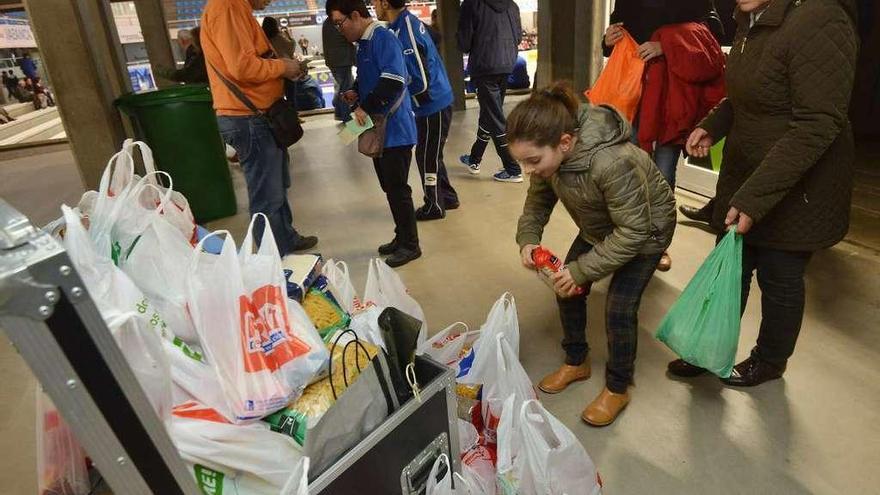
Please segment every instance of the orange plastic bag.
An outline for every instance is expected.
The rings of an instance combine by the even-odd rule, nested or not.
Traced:
[[[591,103],[595,105],[603,104],[613,106],[631,122],[633,121],[637,112],[642,90],[642,81],[645,63],[638,55],[638,45],[628,32],[624,32],[624,37],[615,45],[607,64],[593,87],[584,93]]]

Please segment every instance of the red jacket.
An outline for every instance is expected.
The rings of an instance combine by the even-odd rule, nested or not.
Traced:
[[[701,23],[684,23],[663,26],[654,33],[650,41],[660,41],[664,55],[651,60],[646,67],[639,115],[638,136],[640,147],[651,153],[656,145],[683,144],[691,131],[726,94],[724,78],[725,56],[719,44],[707,27]]]

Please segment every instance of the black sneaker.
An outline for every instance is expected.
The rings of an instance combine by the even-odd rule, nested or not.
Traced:
[[[668,372],[672,375],[686,378],[695,377],[706,373],[707,369],[693,365],[682,359],[678,359],[668,363]]]
[[[413,249],[409,248],[400,248],[385,260],[386,264],[390,267],[395,268],[406,264],[421,257],[422,253],[419,247]]]
[[[427,204],[415,210],[415,216],[417,221],[425,221],[436,220],[445,218],[445,212],[436,207],[432,207]]]
[[[313,248],[317,245],[318,241],[318,237],[314,236],[300,236],[299,239],[293,248],[293,251],[301,251],[308,250]]]
[[[398,248],[398,242],[396,238],[388,243],[378,246],[378,254],[385,256],[393,254]]]

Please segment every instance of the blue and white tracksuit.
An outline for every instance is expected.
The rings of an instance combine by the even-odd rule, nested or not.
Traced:
[[[359,104],[367,114],[387,114],[402,95],[401,104],[394,113],[387,116],[384,152],[382,157],[372,159],[381,186],[386,195],[395,225],[395,240],[400,248],[414,250],[420,248],[411,188],[408,184],[409,169],[411,161],[412,147],[416,142],[417,133],[415,119],[406,85],[408,78],[402,47],[396,36],[378,22],[374,22],[367,29],[357,44],[357,78],[355,89],[359,96]]]
[[[447,207],[456,207],[459,202],[458,195],[450,183],[443,159],[443,151],[449,132],[453,94],[442,60],[426,26],[410,10],[405,9],[388,27],[398,38],[402,47],[408,74],[408,89],[412,99],[412,107],[415,114],[418,134],[416,149],[416,158],[424,189],[425,211],[443,214]]]

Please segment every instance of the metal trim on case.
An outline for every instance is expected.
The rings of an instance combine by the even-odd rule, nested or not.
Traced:
[[[401,493],[404,495],[417,495],[424,494],[426,486],[427,477],[424,483],[419,480],[414,479],[414,476],[425,472],[426,468],[429,476],[434,463],[441,455],[446,454],[449,458],[449,444],[447,432],[442,432],[437,438],[423,449],[401,472],[400,482],[401,484]]]
[[[128,364],[62,246],[48,234],[32,227],[27,219],[0,198],[0,326],[39,381],[115,493],[130,495],[147,495],[158,493],[165,495],[198,493],[192,476],[186,468]]]
[[[319,494],[325,489],[342,473],[350,467],[368,452],[371,448],[388,435],[423,405],[414,399],[407,402],[376,429],[349,451],[328,469],[309,484],[309,493],[313,495]],[[428,384],[421,392],[423,401],[450,387],[450,383],[454,383],[454,371],[448,368],[443,373]],[[448,411],[450,422],[456,418],[456,410],[453,408]],[[457,436],[450,434],[450,438],[454,437],[457,445]]]

